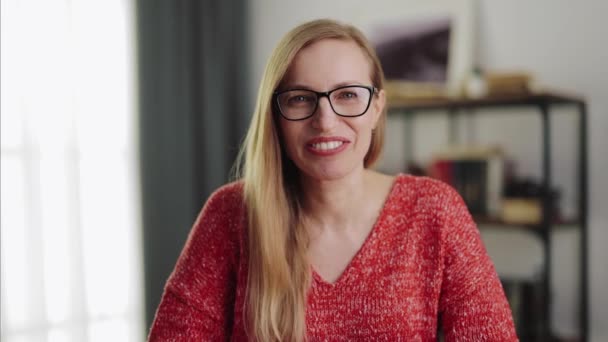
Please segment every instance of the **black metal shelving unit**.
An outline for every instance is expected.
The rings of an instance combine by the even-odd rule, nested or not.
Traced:
[[[494,109],[518,107],[536,108],[541,119],[542,169],[542,184],[544,189],[551,189],[552,182],[551,155],[551,110],[556,106],[574,106],[579,116],[578,138],[578,184],[579,194],[578,217],[575,223],[580,227],[580,275],[581,279],[580,298],[580,335],[581,341],[588,341],[589,324],[588,315],[588,210],[587,202],[588,196],[587,114],[586,103],[581,97],[549,92],[531,94],[498,96],[475,99],[461,98],[457,99],[447,98],[439,98],[396,101],[389,101],[389,115],[404,115],[408,118],[423,112],[443,113],[447,114],[449,122],[449,138],[450,144],[456,142],[455,120],[457,115],[464,111],[468,113],[481,109]],[[551,273],[550,258],[552,250],[550,237],[554,223],[551,218],[551,196],[549,191],[545,191],[543,199],[543,217],[541,223],[533,230],[539,233],[544,249],[545,261],[543,267],[542,282],[544,298],[543,303],[543,310],[544,314],[541,320],[541,335],[547,339],[551,338],[550,324],[552,303],[551,294]],[[406,144],[411,156],[412,140],[411,124],[407,124],[407,138],[411,140]],[[501,111],[493,111],[492,115],[500,115]]]

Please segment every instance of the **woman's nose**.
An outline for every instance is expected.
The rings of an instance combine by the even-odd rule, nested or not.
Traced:
[[[319,99],[319,100],[317,109],[313,116],[313,127],[321,131],[327,131],[332,129],[335,125],[337,121],[338,117],[333,110],[329,101],[328,97],[323,97]]]

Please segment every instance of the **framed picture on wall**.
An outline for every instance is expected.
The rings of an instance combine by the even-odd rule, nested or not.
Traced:
[[[475,64],[474,57],[474,24],[475,0],[431,0],[423,2],[404,1],[381,6],[367,16],[361,24],[377,51],[387,78],[387,90],[389,98],[410,99],[456,96],[460,95],[462,83],[471,72]]]

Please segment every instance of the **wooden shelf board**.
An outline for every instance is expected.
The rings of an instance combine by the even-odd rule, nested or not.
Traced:
[[[389,111],[395,111],[426,110],[455,109],[469,109],[487,107],[503,107],[547,104],[545,105],[564,104],[583,104],[585,100],[581,97],[557,92],[538,92],[540,93],[520,94],[508,94],[474,99],[465,97],[459,98],[438,97],[425,99],[426,98],[414,99],[393,99],[389,101]]]

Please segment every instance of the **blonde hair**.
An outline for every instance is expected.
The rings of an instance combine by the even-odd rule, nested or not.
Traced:
[[[325,19],[305,23],[289,31],[278,44],[268,61],[260,85],[254,114],[237,162],[237,175],[244,180],[244,195],[248,216],[248,247],[249,255],[245,318],[246,328],[251,339],[259,341],[301,341],[306,339],[305,315],[307,293],[310,285],[310,270],[306,255],[308,244],[308,236],[301,221],[301,212],[298,188],[297,168],[286,158],[281,146],[278,124],[273,113],[273,94],[284,78],[296,54],[305,47],[324,39],[337,39],[354,41],[368,57],[371,67],[371,80],[376,88],[383,89],[384,78],[380,63],[373,49],[360,31],[352,26]],[[382,112],[373,134],[369,149],[364,159],[364,167],[370,167],[379,157],[383,144],[386,113]]]

